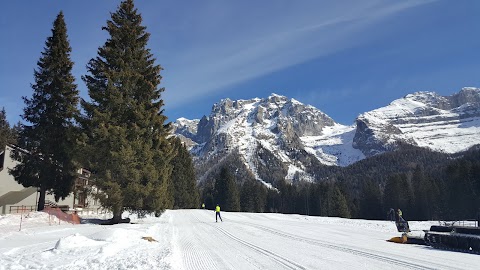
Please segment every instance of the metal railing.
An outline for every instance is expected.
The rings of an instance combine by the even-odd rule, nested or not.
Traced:
[[[36,211],[37,206],[35,205],[23,206],[23,205],[21,206],[9,206],[9,213],[23,213],[27,212]]]

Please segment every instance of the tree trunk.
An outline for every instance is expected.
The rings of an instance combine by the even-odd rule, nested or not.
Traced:
[[[113,215],[112,222],[113,224],[117,224],[120,223],[122,214],[122,207],[120,206],[115,206],[113,209]]]
[[[38,201],[37,211],[43,211],[45,206],[46,189],[43,184],[40,188],[40,193]]]

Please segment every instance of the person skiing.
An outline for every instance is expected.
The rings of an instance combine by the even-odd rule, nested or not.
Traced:
[[[218,222],[218,219],[219,217],[222,223],[223,221],[220,214],[220,207],[217,203],[215,210],[216,214],[216,222]]]
[[[205,209],[205,203],[202,203],[202,209]]]

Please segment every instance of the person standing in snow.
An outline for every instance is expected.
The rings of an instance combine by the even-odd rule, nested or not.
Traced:
[[[205,203],[202,203],[202,209],[205,209]]]
[[[402,211],[399,209],[397,209],[398,221],[404,221],[403,217],[402,216]]]
[[[218,219],[219,217],[222,222],[223,222],[223,221],[220,214],[220,207],[217,203],[215,210],[216,214],[216,222],[218,222]]]
[[[410,232],[409,225],[407,221],[402,217],[402,211],[399,209],[397,209],[396,218],[397,219],[396,222],[397,230],[400,232]]]

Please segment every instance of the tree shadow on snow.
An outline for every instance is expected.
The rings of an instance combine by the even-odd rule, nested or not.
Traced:
[[[89,218],[82,218],[80,221],[81,224],[87,224],[106,225],[111,225],[123,223],[130,223],[130,218],[120,219],[122,220],[114,222],[112,219],[107,219]]]

